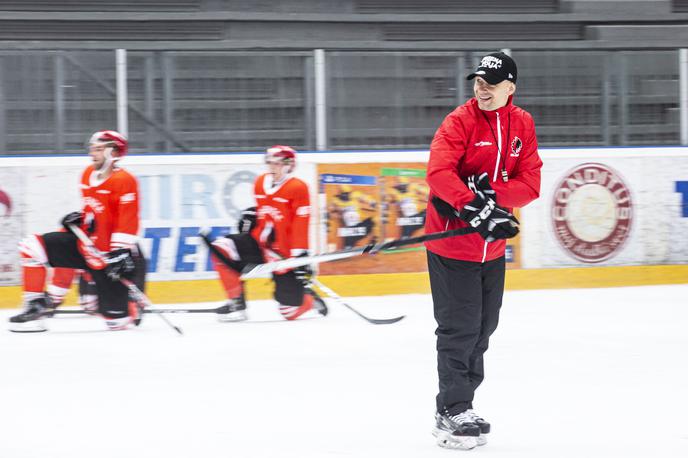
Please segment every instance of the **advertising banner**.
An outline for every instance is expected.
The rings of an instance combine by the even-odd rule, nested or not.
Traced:
[[[541,198],[522,210],[527,223],[524,236],[527,258],[524,268],[684,263],[688,261],[688,218],[683,216],[688,178],[688,157],[663,156],[659,148],[655,155],[625,155],[622,149],[615,156],[608,150],[595,154],[594,150],[587,153],[588,157],[576,158],[565,155],[559,159],[553,151],[544,159]]]
[[[212,238],[236,231],[236,225],[242,209],[255,205],[253,194],[253,181],[266,170],[263,164],[169,164],[157,165],[124,163],[124,167],[135,175],[139,183],[141,228],[139,232],[142,249],[148,260],[148,280],[158,280],[214,278],[208,252],[198,235],[200,228],[210,228]],[[59,230],[61,218],[66,214],[81,208],[78,182],[84,167],[67,167],[59,166],[50,168],[34,167],[23,168],[23,173],[12,173],[11,169],[1,168],[2,188],[14,189],[12,179],[18,183],[22,175],[26,177],[26,187],[23,193],[29,211],[23,212],[24,232],[20,231],[19,217],[3,219],[0,203],[0,224],[13,224],[13,231],[5,230],[0,243],[0,250],[7,250],[11,257],[2,256],[3,264],[17,266],[17,243],[22,236],[33,233],[43,233]],[[294,174],[310,184],[315,183],[315,165],[302,163]],[[316,235],[314,217],[311,223],[312,241]],[[15,271],[12,277],[15,285],[18,278]],[[315,188],[310,195],[315,196]]]
[[[147,256],[150,280],[192,279],[215,278],[208,252],[198,235],[201,228],[209,228],[213,238],[237,231],[236,225],[242,209],[256,205],[253,195],[253,184],[256,178],[266,170],[263,164],[248,164],[179,165],[137,165],[129,167],[139,180],[142,203],[141,216],[142,226],[141,233],[144,252]],[[300,164],[294,174],[309,184],[315,183],[315,167],[311,164]],[[312,218],[310,231],[311,241],[316,235],[315,218]],[[315,189],[311,189],[311,196],[316,196]]]

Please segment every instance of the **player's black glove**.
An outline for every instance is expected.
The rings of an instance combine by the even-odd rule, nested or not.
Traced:
[[[249,233],[255,227],[257,222],[257,218],[256,211],[257,207],[252,207],[242,210],[237,226],[239,233]]]
[[[439,214],[445,218],[452,220],[459,218],[459,211],[448,203],[437,196],[433,196],[431,201],[433,205]]]
[[[105,255],[106,268],[104,269],[107,276],[114,281],[129,277],[134,273],[135,266],[130,249],[117,249],[109,252]]]
[[[65,229],[69,230],[68,225],[73,225],[79,227],[83,224],[84,218],[84,214],[80,211],[75,211],[77,212],[72,212],[66,215],[62,218],[61,223]]]
[[[459,213],[459,218],[466,222],[478,232],[488,243],[496,240],[512,238],[519,233],[519,221],[510,212],[496,204],[494,200],[486,197],[482,192],[478,190],[473,200],[464,206]]]
[[[480,191],[483,193],[486,199],[493,199],[496,203],[496,195],[490,184],[489,175],[486,171],[478,176],[475,174],[468,177],[467,184],[470,190],[476,193]]]

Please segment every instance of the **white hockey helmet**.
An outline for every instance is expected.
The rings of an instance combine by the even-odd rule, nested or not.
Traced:
[[[125,156],[128,151],[128,141],[126,137],[118,132],[113,130],[102,130],[94,133],[90,138],[88,143],[89,147],[97,145],[102,145],[107,147],[105,150],[105,160],[99,170],[101,171],[105,170],[114,162]]]

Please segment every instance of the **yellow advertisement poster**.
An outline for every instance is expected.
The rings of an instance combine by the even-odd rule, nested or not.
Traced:
[[[329,252],[356,247],[378,242],[423,235],[429,190],[425,181],[426,163],[362,163],[358,164],[318,164],[319,193],[317,201],[320,208],[319,233],[319,252]],[[427,270],[425,247],[421,244],[372,255],[365,255],[320,265],[320,274],[354,274],[408,272],[423,272]],[[518,237],[509,241],[506,254],[508,268],[521,267]]]

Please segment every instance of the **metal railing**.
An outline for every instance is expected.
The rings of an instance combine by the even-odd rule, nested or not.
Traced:
[[[6,51],[0,52],[0,154],[47,153],[73,153],[83,151],[84,141],[92,131],[113,127],[129,132],[132,152],[219,151],[260,150],[273,143],[285,143],[304,150],[427,148],[437,126],[446,114],[472,96],[472,83],[464,79],[487,50],[468,52],[401,52],[345,51],[279,52],[119,51],[119,61],[114,51]],[[663,145],[688,144],[687,50],[645,51],[608,51],[524,50],[514,49],[510,51],[520,67],[515,102],[534,115],[540,146]]]

